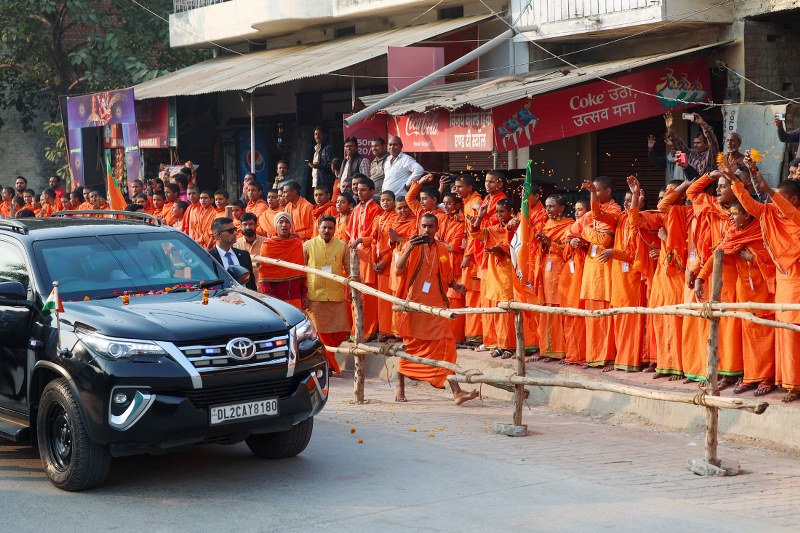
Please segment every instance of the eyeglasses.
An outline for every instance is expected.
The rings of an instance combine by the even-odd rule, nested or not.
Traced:
[[[237,231],[235,227],[232,228],[222,229],[218,231],[219,234],[224,233],[228,233],[233,234]]]

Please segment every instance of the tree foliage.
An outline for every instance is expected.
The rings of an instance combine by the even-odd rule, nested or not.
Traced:
[[[0,109],[16,109],[26,130],[35,129],[37,117],[58,121],[58,97],[127,87],[209,57],[207,52],[169,49],[169,24],[131,1],[53,0],[0,0]],[[166,20],[172,8],[172,0],[148,0],[141,3]],[[51,134],[58,129],[51,126],[47,127]],[[56,149],[57,135],[50,150]]]

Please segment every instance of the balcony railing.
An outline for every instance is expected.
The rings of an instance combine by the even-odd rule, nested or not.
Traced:
[[[232,0],[173,0],[173,12],[175,13],[188,11],[193,9],[205,7],[211,5],[229,1]]]

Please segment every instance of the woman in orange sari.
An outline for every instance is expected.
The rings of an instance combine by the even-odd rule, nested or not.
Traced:
[[[307,278],[304,272],[270,264],[261,263],[259,268],[261,281],[260,292],[284,301],[302,310],[307,307]],[[292,226],[291,215],[285,212],[281,212],[275,215],[274,222],[277,234],[265,240],[260,251],[260,255],[267,258],[279,259],[300,265],[305,265],[305,259],[302,242],[299,238],[291,236]]]
[[[545,200],[545,208],[548,218],[541,231],[535,235],[539,242],[533,262],[532,283],[536,290],[539,301],[542,305],[557,307],[561,305],[559,282],[565,262],[564,258],[565,240],[568,229],[574,223],[574,219],[563,216],[566,205],[566,197],[554,193]],[[539,317],[538,329],[540,346],[540,357],[546,361],[565,359],[566,347],[564,332],[565,316],[544,314]]]

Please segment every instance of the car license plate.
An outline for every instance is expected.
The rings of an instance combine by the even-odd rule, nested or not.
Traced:
[[[235,404],[211,407],[209,412],[210,418],[210,425],[214,425],[231,421],[250,418],[274,416],[278,414],[278,398],[265,399]]]

